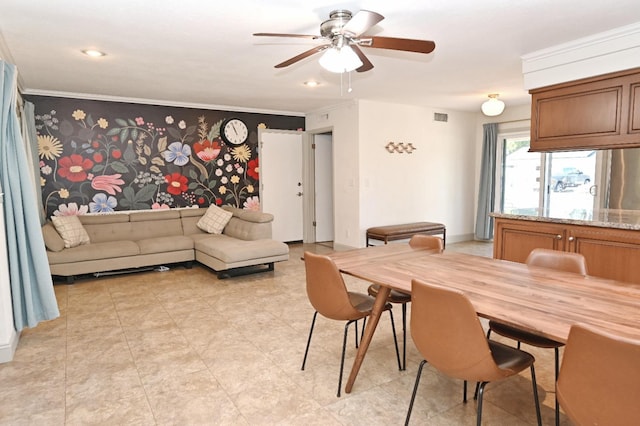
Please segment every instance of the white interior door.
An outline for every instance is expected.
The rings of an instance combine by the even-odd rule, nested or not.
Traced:
[[[299,241],[303,240],[303,198],[302,159],[303,133],[294,131],[260,130],[260,191],[262,211],[273,214],[274,218],[272,225],[273,239],[284,242]]]
[[[314,136],[314,141],[315,199],[315,230],[316,242],[326,242],[334,240],[333,193],[333,147],[331,134],[319,134]]]

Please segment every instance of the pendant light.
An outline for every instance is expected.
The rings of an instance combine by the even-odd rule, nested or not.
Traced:
[[[498,99],[499,94],[488,94],[489,99],[482,104],[481,109],[484,115],[489,116],[495,116],[499,115],[503,112],[505,107],[505,103]]]

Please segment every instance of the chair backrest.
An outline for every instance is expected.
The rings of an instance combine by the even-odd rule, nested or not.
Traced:
[[[577,424],[620,425],[638,424],[640,417],[640,341],[626,339],[580,325],[573,325],[570,331],[557,384],[557,397],[562,407],[570,419]]]
[[[409,245],[413,248],[423,248],[437,250],[441,253],[444,249],[444,247],[442,238],[435,236],[421,234],[413,235],[409,241]]]
[[[304,256],[306,275],[306,287],[308,298],[315,310],[325,317],[336,320],[349,320],[362,317],[362,314],[354,308],[351,302],[342,276],[335,264],[328,256],[320,255],[305,251]]]
[[[538,248],[533,250],[532,250],[526,260],[526,264],[532,266],[536,266],[568,272],[572,272],[586,276],[587,272],[586,260],[582,254],[569,252],[563,252],[554,250]]]
[[[468,298],[458,290],[426,283],[413,279],[412,286],[411,333],[416,346],[427,361],[437,369],[450,376],[455,378],[480,382],[496,380],[507,375],[496,365],[483,329],[475,310]]]

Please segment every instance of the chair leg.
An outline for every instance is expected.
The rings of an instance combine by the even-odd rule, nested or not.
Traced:
[[[483,399],[484,388],[485,386],[488,382],[481,382],[483,383],[478,383],[477,390],[478,388],[477,397],[478,402],[477,409],[477,426],[481,426],[482,413]]]
[[[392,329],[393,336],[395,349],[398,365],[399,370],[402,371],[402,367],[399,354],[398,345],[394,321],[393,314],[392,310],[390,308],[389,312]]]
[[[487,332],[487,339],[489,339],[492,332],[491,328],[489,328]]]
[[[554,348],[555,352],[555,382],[557,383],[559,372],[559,349],[560,348],[556,347]],[[559,404],[557,397],[557,393],[556,391],[555,398],[555,422],[556,426],[559,426],[559,419],[560,415]]]
[[[468,381],[464,380],[463,387],[463,403],[466,403],[467,401],[467,382]]]
[[[402,367],[401,369],[402,371],[406,370],[406,314],[407,308],[406,303],[402,303],[402,313],[403,341],[403,348],[402,363]]]
[[[420,363],[416,378],[410,402],[407,414],[405,421],[405,426],[408,426],[410,418],[412,412],[412,408],[414,403],[420,379],[422,372],[422,370],[427,361],[425,360],[424,360]]]
[[[358,322],[359,321],[355,320],[355,348],[357,349],[359,345],[358,332]],[[364,330],[364,326],[363,329]],[[364,331],[362,332],[364,333]]]
[[[541,415],[540,408],[539,399],[536,380],[535,373],[535,369],[533,363],[530,368],[533,388],[534,399],[537,419],[537,425],[540,426],[542,425]]]
[[[313,316],[313,317],[310,329],[307,343],[304,356],[302,365],[301,370],[304,370],[306,362],[308,352],[312,336],[312,331],[313,333],[314,326],[318,312],[316,311]]]
[[[348,328],[351,323],[355,322],[355,320],[351,320],[346,323],[344,333],[342,351],[340,369],[339,379],[338,386],[337,397],[341,397],[341,385],[344,367],[344,363],[346,348],[347,340]],[[356,323],[356,327],[357,329],[357,325]]]

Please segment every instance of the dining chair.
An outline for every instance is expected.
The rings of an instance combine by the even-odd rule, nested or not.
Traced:
[[[640,405],[638,401],[640,394],[640,369],[638,365],[640,358],[640,341],[623,338],[606,332],[582,325],[573,325],[569,334],[556,387],[557,398],[570,420],[577,425],[637,425],[640,418]]]
[[[392,289],[387,299],[388,302],[396,304],[401,304],[402,314],[403,349],[402,358],[402,365],[400,370],[406,370],[406,315],[407,305],[411,300],[411,296],[410,294]],[[420,234],[416,234],[411,237],[408,244],[413,248],[419,248],[435,250],[440,253],[443,252],[444,248],[443,239],[435,236]],[[368,294],[376,298],[380,287],[378,284],[371,284],[368,289]]]
[[[542,267],[559,271],[571,272],[585,276],[587,275],[587,269],[585,257],[579,253],[565,252],[554,250],[538,248],[531,251],[526,260],[527,266],[535,266]],[[559,370],[559,349],[564,344],[502,323],[498,321],[493,320],[489,322],[489,330],[486,337],[490,337],[492,331],[500,335],[518,341],[517,347],[520,348],[521,342],[537,347],[544,348],[553,348],[555,353],[555,378],[557,381]],[[556,397],[555,406],[555,424],[559,426],[559,405]]]
[[[527,352],[487,339],[474,307],[464,293],[458,290],[428,283],[414,279],[412,285],[411,335],[417,348],[424,357],[419,366],[405,424],[408,426],[423,367],[428,362],[436,369],[448,376],[465,381],[464,401],[466,402],[466,381],[474,381],[479,383],[479,389],[474,399],[477,398],[477,425],[481,425],[484,388],[487,383],[496,381],[516,375],[526,368],[530,369],[538,425],[542,424],[541,419],[534,365],[535,358]]]
[[[357,321],[361,319],[365,320],[371,313],[375,299],[367,294],[348,291],[340,272],[331,258],[305,251],[304,257],[306,276],[306,289],[309,300],[315,311],[313,316],[301,369],[304,370],[315,323],[318,313],[329,319],[341,321],[346,321],[344,331],[341,360],[337,396],[340,397],[348,330],[350,324],[355,323],[356,347],[358,346],[357,327]],[[391,303],[386,303],[384,310],[389,312],[395,347],[397,361],[400,369],[400,360]]]

